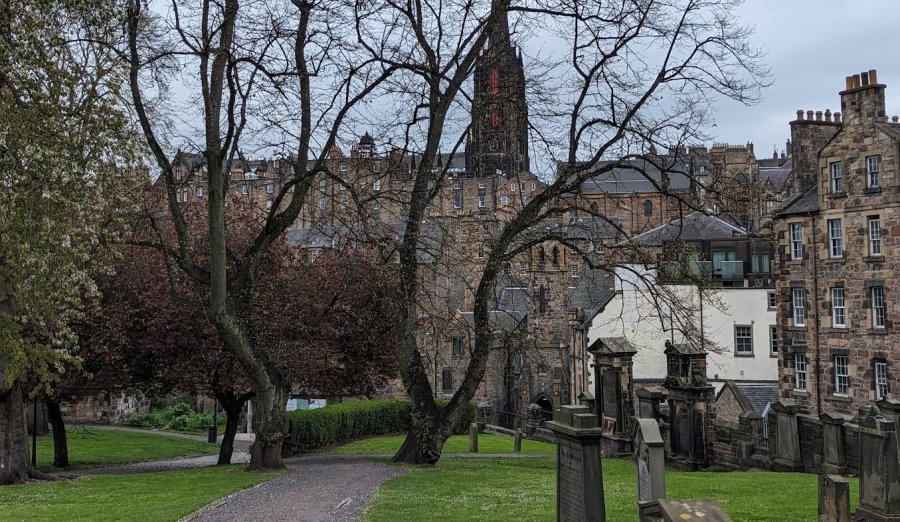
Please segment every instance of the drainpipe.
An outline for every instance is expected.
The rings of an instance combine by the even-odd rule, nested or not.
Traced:
[[[820,352],[819,319],[820,312],[818,302],[819,294],[817,257],[817,248],[818,244],[816,239],[817,217],[815,214],[811,214],[812,222],[812,249],[814,296],[812,302],[814,305],[814,323],[813,327],[815,330],[815,350],[816,356],[815,360],[816,386],[816,406],[817,404],[816,416],[822,413],[821,380],[820,362],[821,356]]]

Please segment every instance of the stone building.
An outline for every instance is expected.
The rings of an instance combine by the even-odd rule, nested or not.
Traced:
[[[896,226],[900,200],[895,188],[900,182],[900,125],[896,116],[889,120],[885,111],[885,85],[878,83],[875,70],[847,77],[844,91],[840,91],[841,113],[800,111],[791,125],[793,184],[796,193],[777,214],[775,221],[778,319],[783,341],[779,369],[782,398],[796,402],[802,410],[817,415],[824,413],[855,414],[859,408],[896,392],[900,383],[900,338],[892,323],[897,316],[900,231]]]

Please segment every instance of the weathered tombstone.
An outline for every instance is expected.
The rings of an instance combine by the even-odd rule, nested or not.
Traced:
[[[478,453],[478,436],[479,432],[477,423],[471,423],[469,431],[469,452]]]
[[[656,501],[645,503],[640,507],[638,517],[639,522],[682,522],[686,521],[719,522],[732,522],[732,520],[722,508],[718,502],[711,500],[672,500],[660,499]]]
[[[849,484],[846,478],[840,476],[823,474],[819,478],[818,522],[850,522],[850,501]]]
[[[601,430],[598,426],[596,415],[589,413],[588,407],[567,405],[559,408],[553,421],[545,424],[555,434],[557,443],[557,522],[601,522],[606,520],[601,461]]]
[[[521,452],[522,442],[522,431],[519,429],[517,429],[514,436],[514,452]]]
[[[898,420],[884,418],[877,406],[864,406],[859,413],[860,491],[859,508],[855,514],[855,520],[874,522],[900,521],[900,447],[900,435],[897,431]]]
[[[797,415],[799,411],[799,406],[782,401],[777,401],[771,406],[776,416],[776,435],[775,468],[780,471],[800,471],[804,468],[800,452]]]
[[[490,404],[485,401],[482,401],[477,404],[476,408],[476,412],[478,427],[479,431],[484,431],[485,426],[492,423],[491,420],[492,413],[491,411]]]
[[[527,410],[526,429],[527,435],[532,436],[543,424],[543,409],[538,405],[533,403],[529,405]]]
[[[703,347],[694,343],[676,344],[666,341],[664,353],[667,359],[667,371],[664,385],[667,391],[669,406],[669,424],[670,466],[682,469],[694,470],[706,467],[709,463],[708,455],[711,443],[707,436],[710,416],[714,411],[714,402],[715,388],[707,383],[707,353]]]
[[[637,473],[637,492],[638,502],[654,501],[665,497],[665,456],[664,442],[657,423],[654,419],[637,419],[638,425],[638,432],[635,438],[635,442]]]
[[[848,419],[844,416],[840,414],[827,412],[820,415],[820,419],[823,427],[823,438],[824,454],[823,473],[841,475],[847,472],[846,454],[844,440],[844,424]]]

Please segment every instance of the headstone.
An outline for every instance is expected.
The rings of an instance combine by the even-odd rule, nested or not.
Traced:
[[[515,433],[514,440],[514,452],[521,452],[522,444],[522,433],[520,429],[517,429]]]
[[[850,522],[850,501],[849,484],[846,478],[840,476],[823,474],[819,478],[818,522]]]
[[[722,508],[719,503],[713,500],[672,500],[660,499],[656,501],[641,503],[638,516],[639,522],[682,522],[686,521],[707,522],[732,522],[732,520]]]
[[[477,423],[470,423],[469,436],[470,438],[469,443],[469,452],[478,453],[478,427]]]
[[[776,416],[776,437],[775,466],[778,471],[798,471],[804,469],[800,451],[797,415],[799,411],[799,405],[778,401],[771,406]]]
[[[553,421],[545,424],[555,435],[557,443],[557,496],[556,509],[558,522],[602,522],[606,520],[601,461],[601,430],[597,424],[597,416],[590,413],[588,407],[567,405],[559,408]]]
[[[840,475],[846,473],[847,469],[845,445],[844,442],[844,423],[848,420],[845,416],[835,413],[824,413],[819,416],[823,427],[823,437],[824,455],[823,472]]]
[[[490,404],[485,401],[482,401],[477,404],[476,409],[478,427],[479,431],[483,431],[486,425],[491,423],[491,416],[492,412],[490,406]]]
[[[876,406],[866,406],[860,409],[858,418],[859,428],[859,444],[860,460],[859,469],[860,485],[859,508],[855,515],[855,520],[870,522],[900,521],[900,447],[900,436],[897,431],[898,422],[894,419],[886,419]]]
[[[639,502],[658,500],[665,497],[665,469],[664,442],[657,423],[654,419],[637,419],[639,429],[635,441],[637,472],[637,489]]]

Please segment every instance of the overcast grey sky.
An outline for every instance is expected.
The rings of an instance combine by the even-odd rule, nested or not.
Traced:
[[[767,62],[771,68],[774,84],[765,91],[763,101],[756,106],[746,107],[734,102],[722,101],[718,103],[718,123],[714,132],[720,141],[737,144],[753,141],[757,157],[770,156],[774,145],[782,149],[790,131],[788,122],[795,118],[797,109],[840,112],[839,91],[843,90],[846,76],[877,68],[879,82],[887,85],[887,116],[900,114],[900,0],[747,0],[739,11],[742,23],[757,27],[753,42],[767,51]]]

